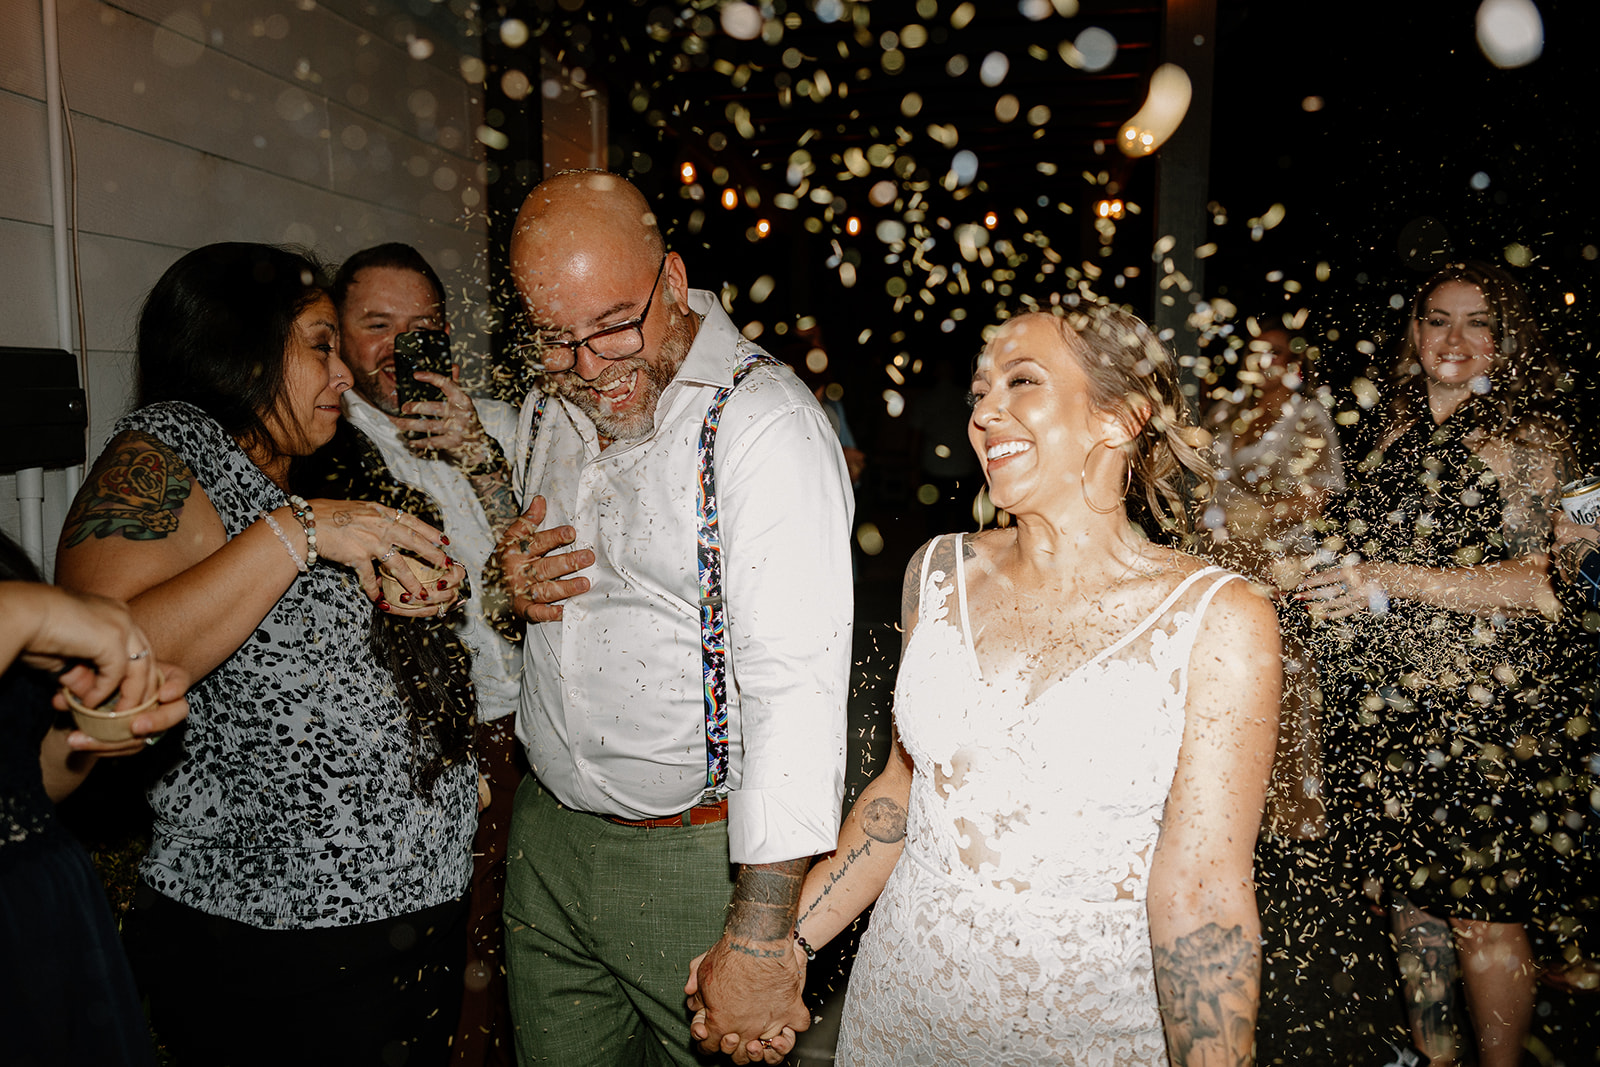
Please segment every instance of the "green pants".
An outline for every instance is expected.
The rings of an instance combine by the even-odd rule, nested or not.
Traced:
[[[733,886],[726,823],[654,829],[627,827],[562,807],[529,775],[517,791],[508,851],[504,914],[510,999],[519,1063],[577,1067],[688,1066],[716,1061],[692,1050],[683,988],[691,959],[713,945],[722,934]]]

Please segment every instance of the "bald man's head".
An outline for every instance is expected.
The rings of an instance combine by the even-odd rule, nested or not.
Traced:
[[[546,350],[564,361],[548,364],[556,391],[586,413],[605,438],[636,438],[650,432],[657,398],[679,369],[693,340],[698,320],[687,304],[688,286],[681,258],[666,252],[654,213],[640,191],[619,176],[599,171],[577,171],[560,173],[534,187],[519,213],[510,248],[512,275],[531,325],[556,339],[580,341],[607,330],[610,342],[576,346],[576,351]],[[642,349],[631,355],[618,354],[615,328],[641,316]]]

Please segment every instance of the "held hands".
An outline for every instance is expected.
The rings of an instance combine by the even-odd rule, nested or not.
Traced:
[[[540,530],[547,511],[545,498],[535,495],[526,511],[509,525],[498,546],[507,587],[512,595],[514,613],[532,622],[548,622],[562,618],[562,600],[589,591],[590,579],[562,577],[595,564],[595,553],[590,549],[556,552],[560,548],[573,542],[577,533],[571,525]]]
[[[1342,566],[1308,574],[1299,582],[1294,597],[1306,605],[1314,620],[1323,621],[1344,618],[1364,610],[1380,613],[1388,610],[1389,596],[1381,580],[1379,564],[1363,561],[1354,554],[1346,557]]]
[[[790,940],[775,950],[771,943],[733,943],[726,934],[711,950],[692,960],[685,991],[689,1008],[695,1013],[690,1026],[691,1039],[705,1052],[720,1052],[741,1065],[751,1063],[779,1064],[794,1049],[798,1032],[810,1028],[811,1014],[801,998],[805,981],[806,955]]]
[[[355,572],[365,595],[391,614],[414,617],[438,614],[454,604],[466,572],[447,555],[448,536],[412,514],[373,502],[321,499],[310,501],[317,522],[318,550],[321,557],[347,566]],[[425,584],[405,561],[405,552],[447,573]],[[400,603],[393,603],[384,596],[381,577],[388,576],[402,589]]]
[[[406,416],[390,416],[390,421],[405,434],[408,447],[418,453],[438,453],[459,467],[476,468],[490,461],[495,454],[491,440],[481,423],[472,400],[459,386],[454,377],[460,369],[455,367],[451,377],[420,370],[413,375],[418,380],[437,387],[445,396],[444,401],[414,401],[405,405]]]

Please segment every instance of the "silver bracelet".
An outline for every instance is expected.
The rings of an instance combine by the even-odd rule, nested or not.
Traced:
[[[297,495],[290,494],[287,498],[295,518],[301,525],[307,540],[307,568],[315,565],[319,559],[315,518],[312,508],[305,499]]]
[[[300,573],[308,572],[308,566],[294,547],[277,521],[266,510],[259,510],[258,514],[267,524],[283,545]]]

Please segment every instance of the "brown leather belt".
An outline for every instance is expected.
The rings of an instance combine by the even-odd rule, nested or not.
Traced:
[[[697,805],[677,815],[649,819],[633,820],[610,816],[603,816],[609,821],[618,825],[640,828],[670,828],[703,825],[726,821],[728,817],[727,799],[715,803]]]

